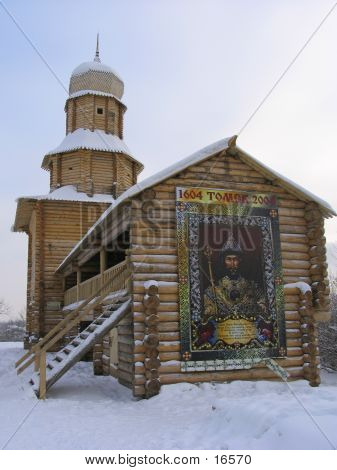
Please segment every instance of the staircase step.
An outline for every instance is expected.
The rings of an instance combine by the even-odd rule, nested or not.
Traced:
[[[102,313],[101,317],[104,318],[109,318],[111,314],[111,311],[104,311],[106,312]]]
[[[92,324],[90,325],[85,329],[90,332],[94,332],[96,330],[97,326],[97,325]]]
[[[131,301],[129,297],[127,301],[121,304],[118,303],[114,304],[114,310],[102,314],[75,338],[53,357],[52,361],[47,363],[47,377],[46,386],[47,390],[90,350],[98,340],[100,340],[126,316],[130,311],[130,305]],[[39,394],[39,375],[35,373],[31,379],[31,383],[35,392]],[[111,315],[116,308],[117,314]]]
[[[54,360],[58,362],[62,362],[65,358],[66,356],[61,355],[61,353],[58,353],[54,358]]]
[[[79,334],[81,335],[79,335],[81,339],[86,339],[90,334],[90,332],[84,330],[84,331]]]

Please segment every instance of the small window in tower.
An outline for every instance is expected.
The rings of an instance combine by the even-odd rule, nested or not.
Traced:
[[[102,115],[104,114],[104,108],[102,107],[97,107],[96,110],[97,114]]]

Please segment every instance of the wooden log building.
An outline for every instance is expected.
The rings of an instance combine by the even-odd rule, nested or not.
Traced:
[[[14,229],[28,234],[27,330],[25,344],[28,351],[17,363],[19,373],[34,362],[35,370],[32,383],[40,397],[71,367],[89,351],[93,351],[93,367],[96,374],[112,375],[139,397],[149,397],[160,392],[160,385],[187,382],[270,379],[306,379],[313,387],[319,384],[319,357],[316,323],[329,320],[329,290],[323,220],[336,215],[330,205],[264,165],[236,145],[236,137],[222,139],[139,183],[136,178],[144,166],[131,155],[123,139],[123,118],[126,107],[121,101],[124,84],[114,71],[100,62],[98,48],[94,61],[81,64],[72,74],[66,107],[66,137],[60,145],[44,157],[42,167],[50,173],[50,193],[44,196],[19,197]],[[54,357],[47,362],[46,351],[55,351]]]

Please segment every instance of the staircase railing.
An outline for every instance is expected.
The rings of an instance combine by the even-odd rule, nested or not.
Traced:
[[[127,259],[118,264],[106,270],[102,274],[98,274],[82,282],[77,286],[75,286],[65,291],[64,298],[64,305],[66,306],[73,303],[77,301],[83,300],[87,298],[110,278],[114,278],[113,281],[113,290],[119,290],[127,287],[125,283],[127,280],[126,273]]]
[[[86,317],[89,312],[101,304],[113,286],[115,291],[120,289],[114,287],[120,285],[114,283],[115,277],[108,277],[104,283],[89,297],[80,304],[76,309],[72,311],[60,322],[51,330],[46,335],[15,363],[15,368],[17,368],[17,374],[21,373],[34,362],[34,368],[35,372],[40,371],[40,379],[39,398],[45,398],[46,392],[46,352],[69,332],[74,326],[78,325],[82,318]],[[127,283],[126,281],[129,277],[129,271],[126,263],[123,277],[125,286]],[[120,271],[116,276],[121,276]]]

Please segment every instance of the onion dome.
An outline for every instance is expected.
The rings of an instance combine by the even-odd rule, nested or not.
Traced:
[[[85,62],[76,67],[72,73],[69,86],[69,92],[70,98],[74,94],[83,90],[87,91],[108,93],[115,96],[116,98],[121,99],[124,91],[124,84],[121,78],[109,66],[102,63],[99,56],[99,39],[97,35],[97,42],[96,53],[93,61]]]

